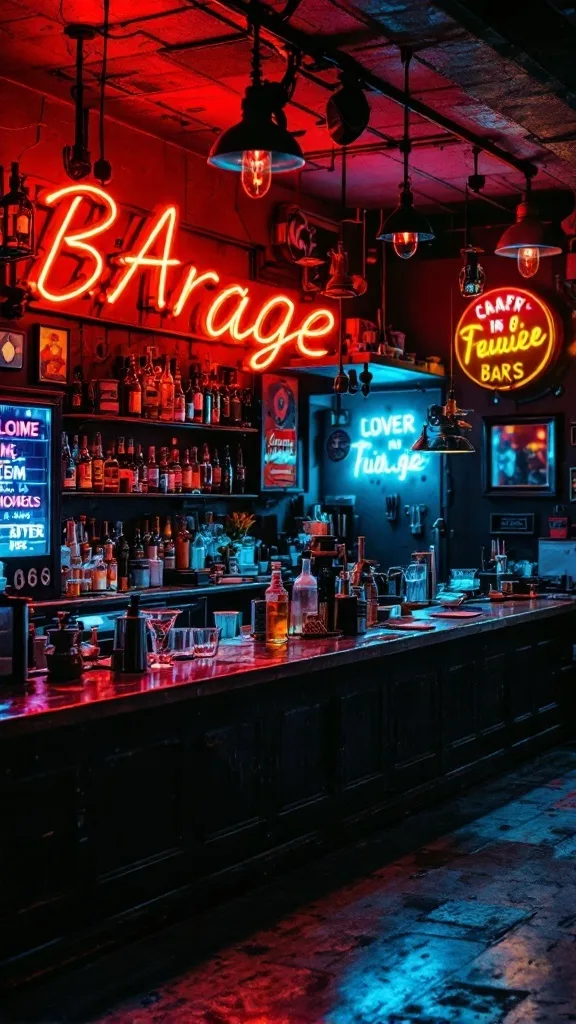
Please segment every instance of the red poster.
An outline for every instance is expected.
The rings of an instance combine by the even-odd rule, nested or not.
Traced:
[[[270,374],[264,374],[262,378],[263,442],[262,490],[276,490],[295,489],[298,485],[298,449],[297,426],[298,404],[298,380],[294,378]]]

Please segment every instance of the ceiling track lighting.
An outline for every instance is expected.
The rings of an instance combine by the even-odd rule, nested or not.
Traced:
[[[242,118],[239,123],[223,132],[213,145],[208,158],[208,163],[221,169],[240,172],[243,189],[250,198],[260,199],[269,191],[273,175],[299,169],[305,162],[301,148],[295,137],[288,129],[284,108],[295,90],[297,55],[290,53],[287,70],[281,82],[271,82],[262,79],[260,47],[260,28],[257,16],[251,15],[253,39],[251,83],[247,88],[242,104]]]
[[[519,273],[525,278],[530,278],[537,273],[541,258],[560,254],[562,250],[551,236],[550,230],[540,219],[538,208],[531,196],[531,177],[527,174],[525,191],[522,202],[517,206],[515,223],[508,228],[501,237],[495,250],[496,255],[517,259]]]
[[[482,249],[472,246],[469,240],[468,219],[468,183],[465,190],[465,218],[464,247],[461,252],[464,262],[459,274],[459,286],[462,297],[473,298],[482,294],[484,290],[486,277],[483,267],[479,262],[479,255],[483,253]]]
[[[392,242],[396,254],[403,259],[407,259],[414,255],[417,250],[419,242],[434,240],[435,236],[428,219],[417,212],[414,206],[414,198],[410,187],[409,162],[411,147],[409,127],[410,107],[409,66],[412,54],[408,49],[403,48],[401,52],[404,65],[404,133],[400,148],[403,154],[404,166],[404,175],[400,190],[399,205],[385,220],[383,214],[377,236],[378,240]]]
[[[28,190],[24,185],[25,176],[20,173],[18,162],[12,162],[8,191],[4,194],[4,170],[0,168],[0,223],[0,264],[10,264],[34,256],[34,207],[28,196]]]
[[[92,40],[96,34],[93,25],[75,24],[66,25],[64,31],[65,35],[76,42],[76,82],[72,91],[75,107],[75,137],[73,145],[64,147],[63,152],[63,163],[66,174],[73,180],[78,181],[88,176],[92,170],[90,153],[88,147],[88,129],[89,111],[84,106],[84,89],[83,76],[84,54],[84,42]]]
[[[454,377],[453,310],[453,298],[451,290],[450,295],[450,381],[446,404],[444,406],[434,405],[428,408],[427,423],[423,425],[421,434],[411,447],[411,451],[433,454],[457,454],[474,453],[475,449],[463,432],[472,430],[472,425],[462,418],[467,416],[471,410],[459,409],[455,393]]]

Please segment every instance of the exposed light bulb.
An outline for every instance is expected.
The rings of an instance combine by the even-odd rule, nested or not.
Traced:
[[[408,259],[414,255],[418,247],[418,234],[410,232],[401,232],[399,233],[394,233],[392,239],[394,250],[397,256],[403,259]]]
[[[241,178],[242,186],[249,197],[257,199],[263,197],[269,190],[272,178],[272,153],[265,150],[248,150],[243,152],[242,157]]]
[[[529,278],[533,276],[537,273],[539,267],[540,259],[539,249],[535,247],[522,247],[518,249],[517,261],[519,273],[525,278]]]

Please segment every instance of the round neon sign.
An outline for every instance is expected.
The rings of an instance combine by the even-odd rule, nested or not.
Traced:
[[[502,288],[490,290],[469,304],[462,315],[456,329],[455,340],[455,352],[460,367],[469,378],[482,387],[500,390],[516,390],[535,380],[547,370],[556,356],[561,339],[561,325],[559,319],[550,307],[534,293],[521,288]]]

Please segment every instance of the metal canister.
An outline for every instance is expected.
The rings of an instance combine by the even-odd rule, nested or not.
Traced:
[[[253,639],[258,640],[266,640],[266,601],[263,599],[256,599],[251,601],[251,630]]]

